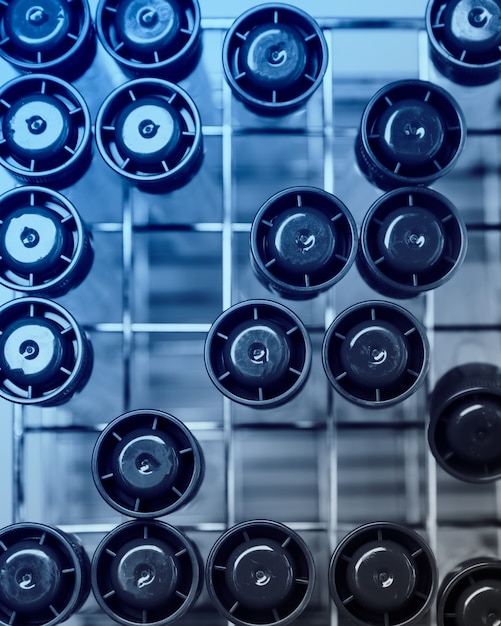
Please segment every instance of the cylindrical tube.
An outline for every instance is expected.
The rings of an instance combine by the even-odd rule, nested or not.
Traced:
[[[393,405],[412,395],[424,381],[429,365],[429,345],[425,330],[419,321],[405,309],[392,303],[380,301],[367,301],[352,306],[338,315],[332,323],[325,334],[322,350],[323,367],[333,388],[351,402],[369,408],[375,408]]]
[[[197,492],[204,477],[204,460],[202,450],[197,440],[183,423],[173,416],[159,410],[145,409],[130,411],[111,421],[97,439],[92,456],[92,471],[95,484],[102,497],[114,508],[123,514],[139,518],[159,517],[172,512],[189,502]]]
[[[82,176],[90,163],[91,153],[91,122],[88,108],[82,96],[70,83],[46,74],[32,74],[16,78],[4,84],[0,90],[0,125],[3,139],[0,143],[0,164],[16,177],[25,182],[60,188],[69,186]]]
[[[451,475],[461,480],[478,483],[492,481],[501,477],[501,452],[499,444],[501,436],[501,371],[497,366],[483,363],[469,363],[455,367],[447,372],[438,380],[430,399],[430,421],[428,429],[428,439],[431,450],[440,466]]]
[[[146,625],[164,626],[178,619],[188,611],[199,595],[203,579],[203,564],[197,548],[181,531],[165,523],[151,520],[125,522],[106,535],[96,549],[92,561],[92,589],[98,603],[104,612],[115,621],[125,626]]]
[[[491,557],[471,558],[459,564],[451,571],[446,574],[439,588],[437,600],[437,626],[469,626],[475,624],[495,625],[499,621],[501,614],[501,561]]]
[[[389,624],[393,626],[406,626],[418,622],[429,610],[434,599],[437,585],[437,573],[434,555],[424,539],[416,532],[399,524],[387,522],[375,522],[358,527],[347,535],[337,546],[332,556],[329,568],[329,584],[331,594],[341,616],[358,626],[373,626],[377,624]]]
[[[117,88],[105,99],[98,112],[95,127],[96,142],[100,153],[106,164],[124,179],[147,192],[165,192],[184,185],[198,170],[203,160],[203,146],[201,122],[197,107],[188,94],[177,85],[161,79],[141,78],[126,83]]]
[[[256,215],[251,226],[250,249],[252,268],[261,282],[284,298],[297,299],[309,299],[330,288],[344,277],[355,260],[357,245],[357,231],[354,219],[345,205],[336,197],[320,189],[309,187],[293,187],[279,192],[266,201]]]
[[[360,243],[357,265],[361,274],[369,285],[385,296],[396,298],[408,298],[441,286],[457,272],[465,257],[467,245],[467,233],[465,224],[455,206],[444,196],[430,189],[417,187],[405,187],[385,194],[374,203],[366,215],[361,228]]]
[[[297,315],[283,305],[265,300],[250,300],[234,305],[220,315],[211,326],[205,342],[205,364],[212,382],[225,395],[236,402],[256,408],[276,407],[292,399],[303,387],[308,377],[311,364],[311,343],[306,328]]]
[[[429,0],[426,12],[426,26],[430,47],[430,56],[437,69],[444,75],[456,83],[473,86],[491,83],[497,79],[501,72],[501,3],[497,0]]]
[[[194,68],[199,59],[201,51],[201,13],[197,0],[141,0],[100,0],[96,13],[96,26],[99,39],[107,53],[112,56],[124,71],[135,77],[152,77],[163,78],[177,82],[188,75]]]
[[[91,18],[91,11],[87,0],[74,0],[67,2],[60,0],[37,0],[36,4],[28,0],[14,0],[0,5],[0,31],[3,37],[0,43],[0,55],[15,67],[24,72],[44,72],[69,80],[74,80],[84,73],[92,63],[96,51],[95,36]]]
[[[451,170],[457,161],[462,151],[466,135],[464,116],[458,104],[446,90],[430,82],[419,80],[401,80],[386,85],[371,98],[364,110],[355,146],[356,157],[360,168],[369,181],[386,191],[403,186],[428,185]]]
[[[268,3],[252,8],[238,17],[227,32],[223,45],[223,67],[227,81],[235,96],[251,110],[260,115],[274,116],[283,115],[300,107],[318,88],[322,82],[328,63],[328,49],[322,30],[313,18],[303,11],[290,5]]]
[[[90,270],[94,257],[89,232],[72,203],[62,195],[47,188],[32,186],[24,186],[13,189],[0,197],[0,283],[8,288],[26,293],[45,295],[51,297],[59,297],[82,282]]]
[[[206,565],[206,585],[213,603],[221,615],[238,626],[277,625],[283,626],[293,621],[306,609],[311,597],[315,581],[315,568],[313,558],[306,544],[300,536],[283,524],[267,520],[253,520],[241,523],[231,528],[216,541],[209,555]]]
[[[0,307],[0,369],[2,373],[2,379],[0,383],[0,397],[15,403],[45,406],[53,406],[65,403],[76,393],[82,390],[91,375],[93,362],[93,353],[91,344],[84,331],[66,309],[52,301],[36,297],[26,297],[13,300]]]
[[[66,620],[82,606],[90,592],[90,560],[78,538],[54,528],[36,523],[19,523],[0,529],[0,626],[54,626]]]

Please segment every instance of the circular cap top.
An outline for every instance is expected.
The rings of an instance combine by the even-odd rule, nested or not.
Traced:
[[[228,560],[225,576],[227,585],[235,599],[243,606],[250,609],[266,610],[279,607],[289,596],[294,584],[294,568],[287,551],[276,541],[268,539],[255,539],[238,546],[231,554]]]
[[[38,93],[28,95],[13,103],[4,116],[3,125],[3,133],[8,146],[13,154],[21,159],[29,161],[33,159],[42,161],[53,160],[64,155],[64,147],[70,137],[73,128],[73,124],[67,109],[58,99],[50,95]]]
[[[120,114],[117,119],[115,132],[117,145],[121,154],[136,163],[143,164],[156,164],[171,157],[179,147],[179,141],[181,137],[182,123],[178,111],[161,98],[153,96],[140,99],[128,105]]]
[[[14,322],[6,328],[0,337],[0,369],[9,380],[20,385],[41,385],[47,383],[59,373],[64,358],[64,345],[60,334],[56,325],[49,320],[29,317]]]
[[[426,101],[415,99],[406,99],[395,103],[386,109],[377,122],[377,144],[386,157],[405,166],[414,166],[425,165],[437,155],[444,142],[444,126],[439,112]]]
[[[478,54],[487,53],[501,45],[501,7],[499,2],[495,0],[451,0],[447,5],[443,13],[442,20],[444,25],[443,36],[444,42],[459,54],[465,51],[471,53]]]
[[[472,463],[482,465],[501,460],[501,452],[498,444],[501,439],[501,404],[497,403],[492,399],[485,399],[479,398],[472,402],[463,403],[449,416],[445,432],[446,438],[451,450],[458,456],[464,460]]]
[[[173,552],[167,543],[154,537],[147,539],[135,539],[127,542],[117,553],[112,562],[110,573],[113,587],[119,599],[127,605],[141,609],[153,609],[158,608],[167,602],[175,589],[178,577],[178,571]]]
[[[270,23],[254,27],[247,35],[241,47],[239,59],[241,69],[250,83],[259,88],[276,90],[291,87],[301,79],[305,72],[307,60],[307,53],[304,38],[298,30],[284,23]]]
[[[389,540],[380,542],[369,542],[358,549],[354,554],[347,568],[347,583],[350,590],[357,602],[367,609],[379,612],[390,612],[399,609],[413,596],[417,581],[417,572],[409,552],[403,546],[393,541]]]
[[[408,352],[405,340],[398,328],[391,323],[384,320],[373,320],[359,323],[349,330],[341,345],[340,355],[341,363],[349,378],[357,384],[367,388],[386,387],[398,380],[405,370],[408,360]]]
[[[488,579],[479,581],[467,587],[460,595],[456,603],[456,612],[455,624],[458,626],[471,626],[474,624],[480,624],[488,626],[495,626],[501,622],[501,584],[500,580]]]
[[[9,269],[22,272],[44,272],[50,270],[60,259],[65,241],[65,231],[60,220],[56,219],[55,215],[44,207],[29,207],[21,207],[9,215],[0,226],[0,253],[3,262]]]
[[[270,320],[256,320],[242,323],[234,329],[224,347],[224,358],[228,369],[236,380],[246,385],[259,386],[265,385],[269,386],[281,379],[288,370],[291,356],[289,342],[284,330],[277,324]]]
[[[12,44],[17,48],[30,52],[41,52],[56,51],[59,46],[65,47],[65,40],[68,36],[70,30],[71,16],[69,3],[59,0],[12,0],[7,5],[4,17],[4,25],[6,34]]]
[[[310,273],[321,269],[331,259],[335,249],[336,241],[335,235],[331,220],[323,213],[315,208],[292,208],[281,213],[274,219],[268,235],[268,245],[271,257],[276,259],[276,263],[287,272],[297,274]]]
[[[404,272],[418,272],[427,270],[441,259],[444,250],[445,240],[444,232],[440,222],[431,211],[421,207],[413,206],[392,211],[384,220],[378,232],[378,247],[386,262],[394,270]]]
[[[165,51],[175,45],[181,25],[181,10],[176,0],[122,0],[118,3],[114,21],[118,37],[130,50],[140,53],[151,53],[157,51]]]
[[[125,491],[137,497],[154,497],[166,492],[173,485],[178,473],[179,461],[174,441],[165,433],[158,431],[140,431],[136,430],[123,439],[114,451],[113,464],[117,479]]]
[[[23,613],[35,613],[42,612],[50,606],[63,590],[64,585],[61,576],[61,566],[56,552],[48,546],[33,540],[20,542],[13,545],[0,555],[0,601],[13,611]]]

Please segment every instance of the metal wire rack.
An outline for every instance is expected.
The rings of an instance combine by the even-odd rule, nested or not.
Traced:
[[[327,565],[337,541],[358,524],[381,519],[403,523],[424,534],[437,557],[441,577],[463,558],[480,554],[497,555],[500,548],[501,491],[498,483],[483,485],[460,484],[437,468],[426,444],[427,396],[439,376],[455,364],[475,360],[497,363],[501,346],[500,199],[499,84],[467,90],[446,81],[430,65],[424,19],[337,19],[313,15],[324,30],[331,59],[322,87],[301,111],[281,119],[258,118],[234,100],[221,71],[220,52],[224,35],[232,19],[203,19],[203,55],[196,71],[181,83],[200,107],[206,157],[200,173],[185,187],[168,195],[149,195],[123,184],[94,151],[91,167],[78,183],[65,190],[92,231],[96,261],[85,283],[60,300],[88,331],[95,350],[95,366],[89,383],[82,393],[65,406],[53,409],[24,408],[3,403],[1,472],[4,478],[3,524],[24,520],[45,522],[80,535],[90,555],[102,536],[124,519],[101,502],[90,476],[90,454],[97,435],[106,423],[129,408],[159,407],[181,418],[200,440],[207,461],[206,480],[194,502],[165,520],[187,532],[205,557],[218,536],[238,521],[262,517],[281,521],[300,533],[314,554],[318,578],[312,602],[297,624],[337,625],[337,614],[328,598]],[[430,79],[449,89],[464,109],[468,127],[467,146],[455,170],[434,186],[456,203],[468,225],[469,247],[466,261],[456,276],[441,289],[402,303],[424,323],[432,349],[431,368],[425,388],[392,409],[371,411],[355,407],[333,394],[322,369],[320,351],[324,331],[337,313],[353,303],[380,297],[366,286],[354,267],[337,287],[309,302],[284,302],[307,324],[314,348],[312,373],[300,396],[282,407],[264,412],[232,404],[212,387],[203,365],[203,338],[220,311],[241,300],[259,297],[274,299],[254,278],[249,264],[248,235],[253,214],[270,195],[290,185],[314,185],[340,196],[359,222],[381,192],[367,183],[355,166],[353,145],[364,104],[379,87],[398,78]],[[74,83],[87,100],[94,120],[98,106],[110,90],[127,79],[100,48],[92,67]],[[195,607],[180,624],[222,623],[203,592]],[[70,624],[109,624],[91,598]],[[2,171],[1,191],[18,184]],[[15,76],[15,71],[2,64],[1,76]],[[17,295],[5,290],[0,296],[6,301]],[[434,624],[433,614],[423,623]]]

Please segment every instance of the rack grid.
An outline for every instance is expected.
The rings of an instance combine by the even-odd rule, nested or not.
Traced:
[[[235,101],[221,71],[219,50],[231,19],[203,18],[204,55],[196,71],[182,83],[200,108],[206,152],[201,172],[185,188],[168,195],[152,196],[125,185],[106,167],[95,150],[90,169],[77,184],[65,191],[92,230],[96,253],[95,264],[85,283],[59,301],[86,327],[95,348],[95,368],[89,384],[78,397],[58,409],[24,408],[3,403],[2,439],[10,443],[1,462],[2,472],[11,479],[4,489],[12,504],[2,514],[2,523],[25,520],[54,524],[81,536],[91,556],[101,536],[125,520],[100,502],[90,476],[90,450],[104,424],[129,408],[159,407],[184,420],[201,442],[207,461],[206,479],[198,497],[184,509],[164,519],[191,535],[205,557],[219,534],[242,519],[268,518],[283,522],[304,536],[317,563],[317,584],[311,605],[296,624],[336,626],[338,617],[328,598],[327,565],[338,539],[361,523],[385,519],[412,526],[426,537],[437,557],[441,577],[462,559],[479,554],[497,555],[500,547],[501,491],[499,484],[481,485],[462,484],[438,470],[426,444],[427,397],[438,377],[456,363],[477,359],[495,363],[499,360],[501,319],[498,301],[501,285],[500,200],[499,85],[466,90],[444,80],[430,65],[424,19],[337,19],[314,16],[323,28],[331,60],[321,88],[300,112],[274,121],[256,117]],[[372,298],[384,300],[365,285],[354,267],[339,285],[314,300],[300,303],[283,300],[264,290],[251,273],[248,255],[248,235],[253,214],[272,193],[293,184],[318,186],[341,197],[359,223],[373,201],[382,193],[367,182],[355,167],[353,145],[362,108],[377,88],[396,79],[417,77],[437,82],[451,91],[465,111],[468,127],[467,147],[454,171],[434,186],[457,204],[469,226],[469,251],[463,267],[452,281],[437,291],[401,303],[424,322],[432,350],[431,369],[425,386],[411,398],[391,409],[370,411],[350,405],[332,392],[321,367],[320,346],[326,327],[347,305]],[[279,409],[260,411],[235,405],[212,389],[203,365],[203,339],[216,315],[238,301],[257,297],[280,301],[294,310],[308,326],[314,348],[313,367],[308,384],[296,399]],[[111,87],[127,79],[100,48],[91,69],[74,84],[86,98],[93,114]],[[182,624],[222,623],[204,593]],[[91,598],[69,625],[109,624]],[[356,61],[350,51],[364,42],[371,53]],[[1,191],[18,184],[2,172]],[[4,291],[2,301],[21,295]],[[2,64],[3,77],[14,71]],[[434,624],[433,614],[423,623]]]

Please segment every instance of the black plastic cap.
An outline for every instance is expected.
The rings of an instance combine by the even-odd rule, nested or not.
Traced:
[[[497,0],[430,0],[427,5],[426,18],[426,26],[430,47],[431,59],[438,70],[448,78],[456,83],[473,86],[491,83],[497,79],[501,73],[501,2]]]
[[[467,233],[465,224],[455,206],[441,194],[426,188],[413,187],[395,190],[384,195],[375,202],[365,216],[361,229],[359,254],[357,258],[357,265],[361,274],[369,285],[385,296],[396,298],[409,298],[442,285],[454,275],[463,262],[467,247]]]
[[[342,540],[333,553],[329,568],[329,584],[331,595],[341,616],[349,619],[351,623],[361,626],[408,626],[419,621],[429,609],[434,599],[437,583],[437,572],[433,553],[422,537],[415,531],[394,523],[384,522],[374,522],[355,529]]]
[[[428,440],[432,453],[442,468],[453,476],[461,480],[476,483],[493,481],[501,477],[501,452],[499,446],[501,435],[501,371],[494,365],[478,363],[470,363],[450,369],[437,383],[433,391],[430,402],[430,422],[428,430]]]
[[[134,76],[164,78],[175,82],[187,76],[195,67],[200,57],[201,49],[201,15],[198,0],[101,0],[97,6],[96,21],[98,36],[105,49],[125,71]]]
[[[459,564],[445,576],[439,588],[437,602],[437,626],[469,626],[476,624],[494,625],[501,620],[501,561],[490,557],[485,557],[467,560]]]
[[[3,528],[0,533],[0,626],[54,626],[66,620],[82,606],[90,592],[90,560],[77,538],[50,527],[35,523],[20,523]]]
[[[3,85],[0,89],[0,163],[13,175],[23,181],[34,184],[45,184],[58,188],[69,186],[82,176],[90,163],[91,151],[91,129],[89,112],[83,97],[72,85],[58,78],[43,74],[32,74],[17,78]]]
[[[95,131],[98,149],[107,165],[126,180],[148,192],[165,192],[184,185],[198,170],[202,162],[203,152],[201,122],[197,108],[186,92],[176,85],[160,79],[137,79],[124,84],[112,92],[100,107],[96,120]]]
[[[92,467],[93,479],[100,494],[112,507],[123,514],[138,518],[160,517],[176,510],[187,503],[196,495],[204,476],[204,459],[200,445],[190,431],[180,420],[162,411],[145,409],[128,412],[111,421],[97,439],[92,456]]]
[[[253,220],[250,237],[250,251],[252,266],[258,278],[271,290],[285,298],[296,299],[312,298],[339,282],[354,262],[357,249],[357,231],[355,221],[346,206],[336,197],[320,189],[309,187],[294,187],[279,192],[266,201]]]
[[[241,523],[231,528],[219,538],[212,548],[206,563],[206,585],[213,604],[223,617],[239,626],[270,625],[285,625],[296,619],[306,608],[312,595],[315,579],[314,561],[308,547],[300,537],[286,526],[277,522],[264,520],[256,520]]]
[[[93,356],[91,344],[84,332],[66,309],[52,301],[37,297],[26,297],[13,300],[0,307],[0,369],[2,373],[2,379],[0,383],[0,397],[12,402],[45,406],[55,406],[65,403],[85,386],[92,372]]]
[[[386,85],[374,95],[365,108],[356,142],[356,157],[361,170],[370,182],[387,191],[401,186],[428,185],[451,170],[462,152],[466,134],[464,118],[458,104],[445,90],[430,82],[418,80],[403,80]]]
[[[58,297],[80,284],[84,280],[91,268],[94,255],[88,231],[75,208],[64,196],[47,188],[32,186],[22,186],[0,196],[0,284],[13,290]]]
[[[425,331],[420,322],[406,310],[393,303],[378,301],[367,301],[355,305],[347,309],[337,316],[325,334],[322,351],[324,369],[329,380],[334,389],[354,404],[371,408],[390,406],[402,401],[414,393],[424,381],[429,365],[429,346]]]
[[[106,535],[96,549],[92,562],[92,589],[98,603],[104,612],[116,622],[126,626],[149,624],[160,626],[176,621],[188,611],[199,595],[203,580],[203,564],[197,548],[183,533],[174,527],[159,521],[130,521],[122,524]]]
[[[70,80],[74,80],[86,71],[93,61],[96,47],[88,0],[74,0],[67,2],[60,0],[12,0],[0,5],[0,55],[15,67],[24,72],[33,72],[46,73]]]
[[[298,393],[306,382],[311,364],[311,344],[306,328],[298,317],[285,306],[266,300],[250,300],[234,305],[220,315],[211,327],[205,342],[205,363],[209,376],[216,387],[225,395],[236,402],[256,408],[269,408],[278,406],[288,401]]]
[[[301,106],[320,86],[327,67],[328,51],[323,32],[313,18],[300,9],[284,4],[262,4],[247,11],[237,18],[227,33],[223,45],[223,66],[226,78],[235,96],[249,108],[258,114],[271,116],[286,114]]]

